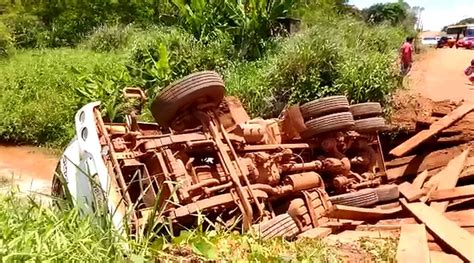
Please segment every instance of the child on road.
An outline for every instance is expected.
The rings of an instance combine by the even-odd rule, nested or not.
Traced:
[[[474,85],[474,59],[473,59],[470,66],[466,68],[464,72],[467,77],[468,75],[468,78],[471,83],[471,85]]]

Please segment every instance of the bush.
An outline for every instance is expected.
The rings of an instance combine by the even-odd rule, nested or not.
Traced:
[[[103,52],[110,51],[123,48],[127,46],[133,34],[136,30],[133,26],[129,25],[104,25],[97,28],[94,32],[89,35],[83,43],[82,46],[91,49],[95,51]]]
[[[335,83],[336,89],[343,91],[353,103],[357,103],[369,101],[375,101],[384,103],[388,102],[392,93],[399,85],[400,78],[396,69],[394,68],[393,61],[394,56],[390,54],[375,53],[357,54],[350,52],[347,57],[341,65],[339,70],[340,76]]]
[[[11,13],[0,16],[0,21],[4,22],[10,30],[12,34],[12,38],[15,46],[19,48],[30,48],[45,47],[50,46],[50,35],[45,27],[36,16],[25,13]]]
[[[339,51],[337,45],[333,43],[323,34],[319,30],[315,29],[281,42],[276,52],[262,60],[257,62],[253,66],[241,65],[242,69],[227,72],[227,85],[231,94],[243,97],[243,101],[253,115],[258,116],[273,117],[279,114],[286,104],[304,102],[320,97],[337,93],[332,87],[338,74],[336,67],[339,60]],[[243,82],[247,86],[242,86]]]
[[[384,26],[370,27],[362,22],[351,19],[320,19],[317,24],[297,35],[279,42],[276,49],[264,58],[254,63],[246,63],[237,65],[225,72],[229,93],[241,97],[246,106],[254,116],[276,117],[288,103],[303,103],[321,97],[340,94],[346,94],[353,102],[374,101],[386,103],[392,91],[398,87],[400,78],[394,65],[397,55],[396,51],[403,38],[402,31],[396,28]]]
[[[131,75],[136,81],[136,83],[147,89],[154,88],[148,91],[151,99],[157,90],[159,90],[173,81],[191,73],[202,70],[215,70],[219,71],[226,66],[232,58],[234,53],[232,43],[227,35],[217,31],[211,39],[206,43],[199,41],[192,35],[179,28],[159,28],[153,27],[135,37],[127,51],[129,55],[129,60],[128,67]]]
[[[0,63],[0,94],[0,117],[0,138],[7,141],[37,144],[49,144],[53,146],[61,146],[66,144],[74,134],[73,123],[74,114],[82,105],[83,101],[77,91],[77,87],[85,87],[88,83],[84,76],[97,72],[98,69],[112,72],[124,70],[123,56],[110,56],[84,50],[58,49],[56,50],[32,50],[22,52],[8,60]]]
[[[8,56],[11,50],[13,45],[11,35],[8,29],[4,24],[0,22],[0,58]]]

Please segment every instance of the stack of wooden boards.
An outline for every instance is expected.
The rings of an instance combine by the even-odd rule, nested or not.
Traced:
[[[373,208],[359,208],[336,205],[329,216],[336,219],[319,228],[303,233],[301,237],[326,237],[336,239],[343,239],[349,236],[364,237],[373,237],[375,230],[378,236],[390,236],[399,238],[397,261],[402,262],[474,262],[474,115],[474,103],[464,103],[457,107],[452,104],[433,110],[432,119],[418,121],[427,128],[393,149],[389,154],[395,158],[386,163],[388,181],[399,185],[400,201]]]

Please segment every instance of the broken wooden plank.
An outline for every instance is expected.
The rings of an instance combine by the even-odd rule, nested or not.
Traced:
[[[426,170],[430,170],[428,177],[432,176],[431,170],[432,170],[446,166],[451,160],[460,154],[466,149],[470,147],[474,146],[474,141],[463,145],[459,147],[453,147],[429,153],[425,155],[420,155],[409,157],[403,157],[411,160],[406,163],[395,167],[393,166],[386,171],[387,177],[390,181],[404,176],[416,175]],[[474,166],[474,157],[470,157],[466,162],[466,167],[470,166]],[[399,159],[396,159],[390,162],[393,162]],[[391,166],[387,164],[386,167]]]
[[[332,218],[345,219],[359,220],[366,221],[375,221],[389,217],[394,215],[402,211],[401,207],[398,207],[390,209],[366,208],[355,207],[342,205],[333,205],[329,213],[328,212],[328,217]]]
[[[421,189],[423,185],[423,184],[427,178],[429,173],[428,174],[428,170],[424,170],[423,172],[419,173],[415,179],[414,179],[412,184],[414,188]]]
[[[401,200],[402,206],[412,213],[417,219],[424,223],[431,233],[436,239],[445,244],[459,255],[462,259],[470,262],[474,262],[474,251],[472,248],[472,244],[474,244],[474,237],[470,233],[456,225],[455,223],[449,220],[437,211],[421,202],[409,203],[404,200]]]
[[[448,263],[446,262],[453,263],[462,263],[463,261],[458,257],[456,255],[444,253],[445,252],[435,251],[430,251],[430,262],[435,263]]]
[[[457,157],[448,163],[448,166],[439,173],[430,179],[438,181],[435,189],[439,190],[444,189],[450,189],[455,187],[459,178],[459,176],[463,170],[468,155],[471,149],[467,149],[461,154]],[[431,202],[430,206],[441,212],[446,211],[447,206],[449,203],[449,201],[443,201],[439,202]]]
[[[449,220],[454,222],[459,226],[464,228],[465,227],[474,227],[474,209],[466,209],[468,210],[455,211],[451,211],[444,214]]]
[[[299,238],[324,238],[331,234],[332,233],[332,229],[327,227],[318,227],[311,229],[302,233],[297,236]]]
[[[461,199],[455,200],[449,203],[448,208],[454,210],[459,210],[474,207],[474,198],[465,198]]]
[[[460,179],[467,180],[474,179],[474,166],[469,166],[469,164],[474,163],[474,161],[470,162],[472,161],[469,159],[474,159],[473,156],[466,161],[467,165],[465,166],[467,166],[463,171],[460,176]]]
[[[371,228],[376,229],[399,229],[401,225],[408,224],[417,224],[418,221],[411,217],[409,218],[385,219],[379,221],[374,224],[368,224],[362,222],[358,224],[352,224],[351,227],[356,230],[370,230]],[[459,226],[469,231],[472,231],[469,229],[474,229],[474,209],[467,209],[469,210],[454,211],[446,212],[444,215],[447,219],[455,223]],[[327,226],[327,223],[322,226]],[[360,222],[359,220],[355,222]]]
[[[474,209],[469,209],[465,210],[457,211],[452,211],[444,213],[444,216],[449,220],[455,223],[459,226],[464,228],[467,227],[474,227]],[[415,219],[410,217],[410,218],[387,219],[380,220],[376,224],[370,226],[378,227],[379,225],[384,226],[389,226],[391,225],[399,227],[400,225],[407,224],[414,224],[418,222]],[[358,226],[355,228],[357,229],[360,227]],[[359,225],[362,227],[364,225]]]
[[[474,185],[469,185],[465,186],[462,186],[450,189],[447,189],[437,190],[432,193],[429,200],[432,201],[449,201],[458,199],[474,197]]]
[[[432,251],[436,251],[443,252],[443,250],[436,242],[432,242],[428,241],[428,245],[430,252]]]
[[[465,103],[438,121],[432,124],[429,129],[420,132],[403,143],[392,150],[390,152],[391,155],[399,157],[404,155],[409,152],[441,131],[452,125],[455,122],[474,109],[474,103]]]
[[[464,157],[463,153],[464,153],[469,150],[465,150],[464,152],[458,155],[454,158],[450,160],[446,167],[445,167],[435,174],[423,185],[423,189],[422,189],[425,194],[425,196],[420,199],[420,200],[424,202],[428,200],[433,192],[436,190],[441,180],[444,180],[443,177],[450,177],[451,174],[454,173],[458,176],[458,170],[461,169],[464,164],[460,165],[461,164]]]
[[[396,202],[392,202],[384,204],[376,205],[375,208],[384,209],[390,209],[399,207],[400,205],[399,201],[397,200]]]
[[[397,262],[421,262],[430,263],[430,258],[428,244],[426,237],[426,233],[425,226],[421,224],[410,224],[406,225],[401,225],[401,232],[397,250],[396,258]]]
[[[424,194],[419,188],[416,188],[411,184],[407,182],[404,182],[398,186],[399,192],[410,202],[420,199]]]

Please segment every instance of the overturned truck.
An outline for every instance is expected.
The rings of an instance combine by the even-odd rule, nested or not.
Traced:
[[[156,220],[172,222],[174,230],[192,227],[200,214],[215,222],[239,226],[244,230],[255,229],[265,238],[280,236],[290,237],[322,224],[334,203],[363,207],[398,197],[398,189],[379,187],[385,179],[383,158],[377,132],[386,127],[379,103],[349,104],[345,96],[333,96],[286,108],[277,119],[251,119],[237,98],[225,96],[224,82],[216,72],[206,71],[193,74],[171,84],[158,94],[152,104],[151,110],[156,123],[144,123],[137,120],[140,107],[130,111],[125,123],[103,123],[98,102],[85,105],[75,115],[76,135],[61,158],[53,184],[53,194],[60,197],[70,196],[75,205],[91,210],[96,209],[97,199],[104,202],[117,228],[135,232]],[[134,99],[142,106],[147,99],[140,89],[129,88],[124,91],[125,97]]]

